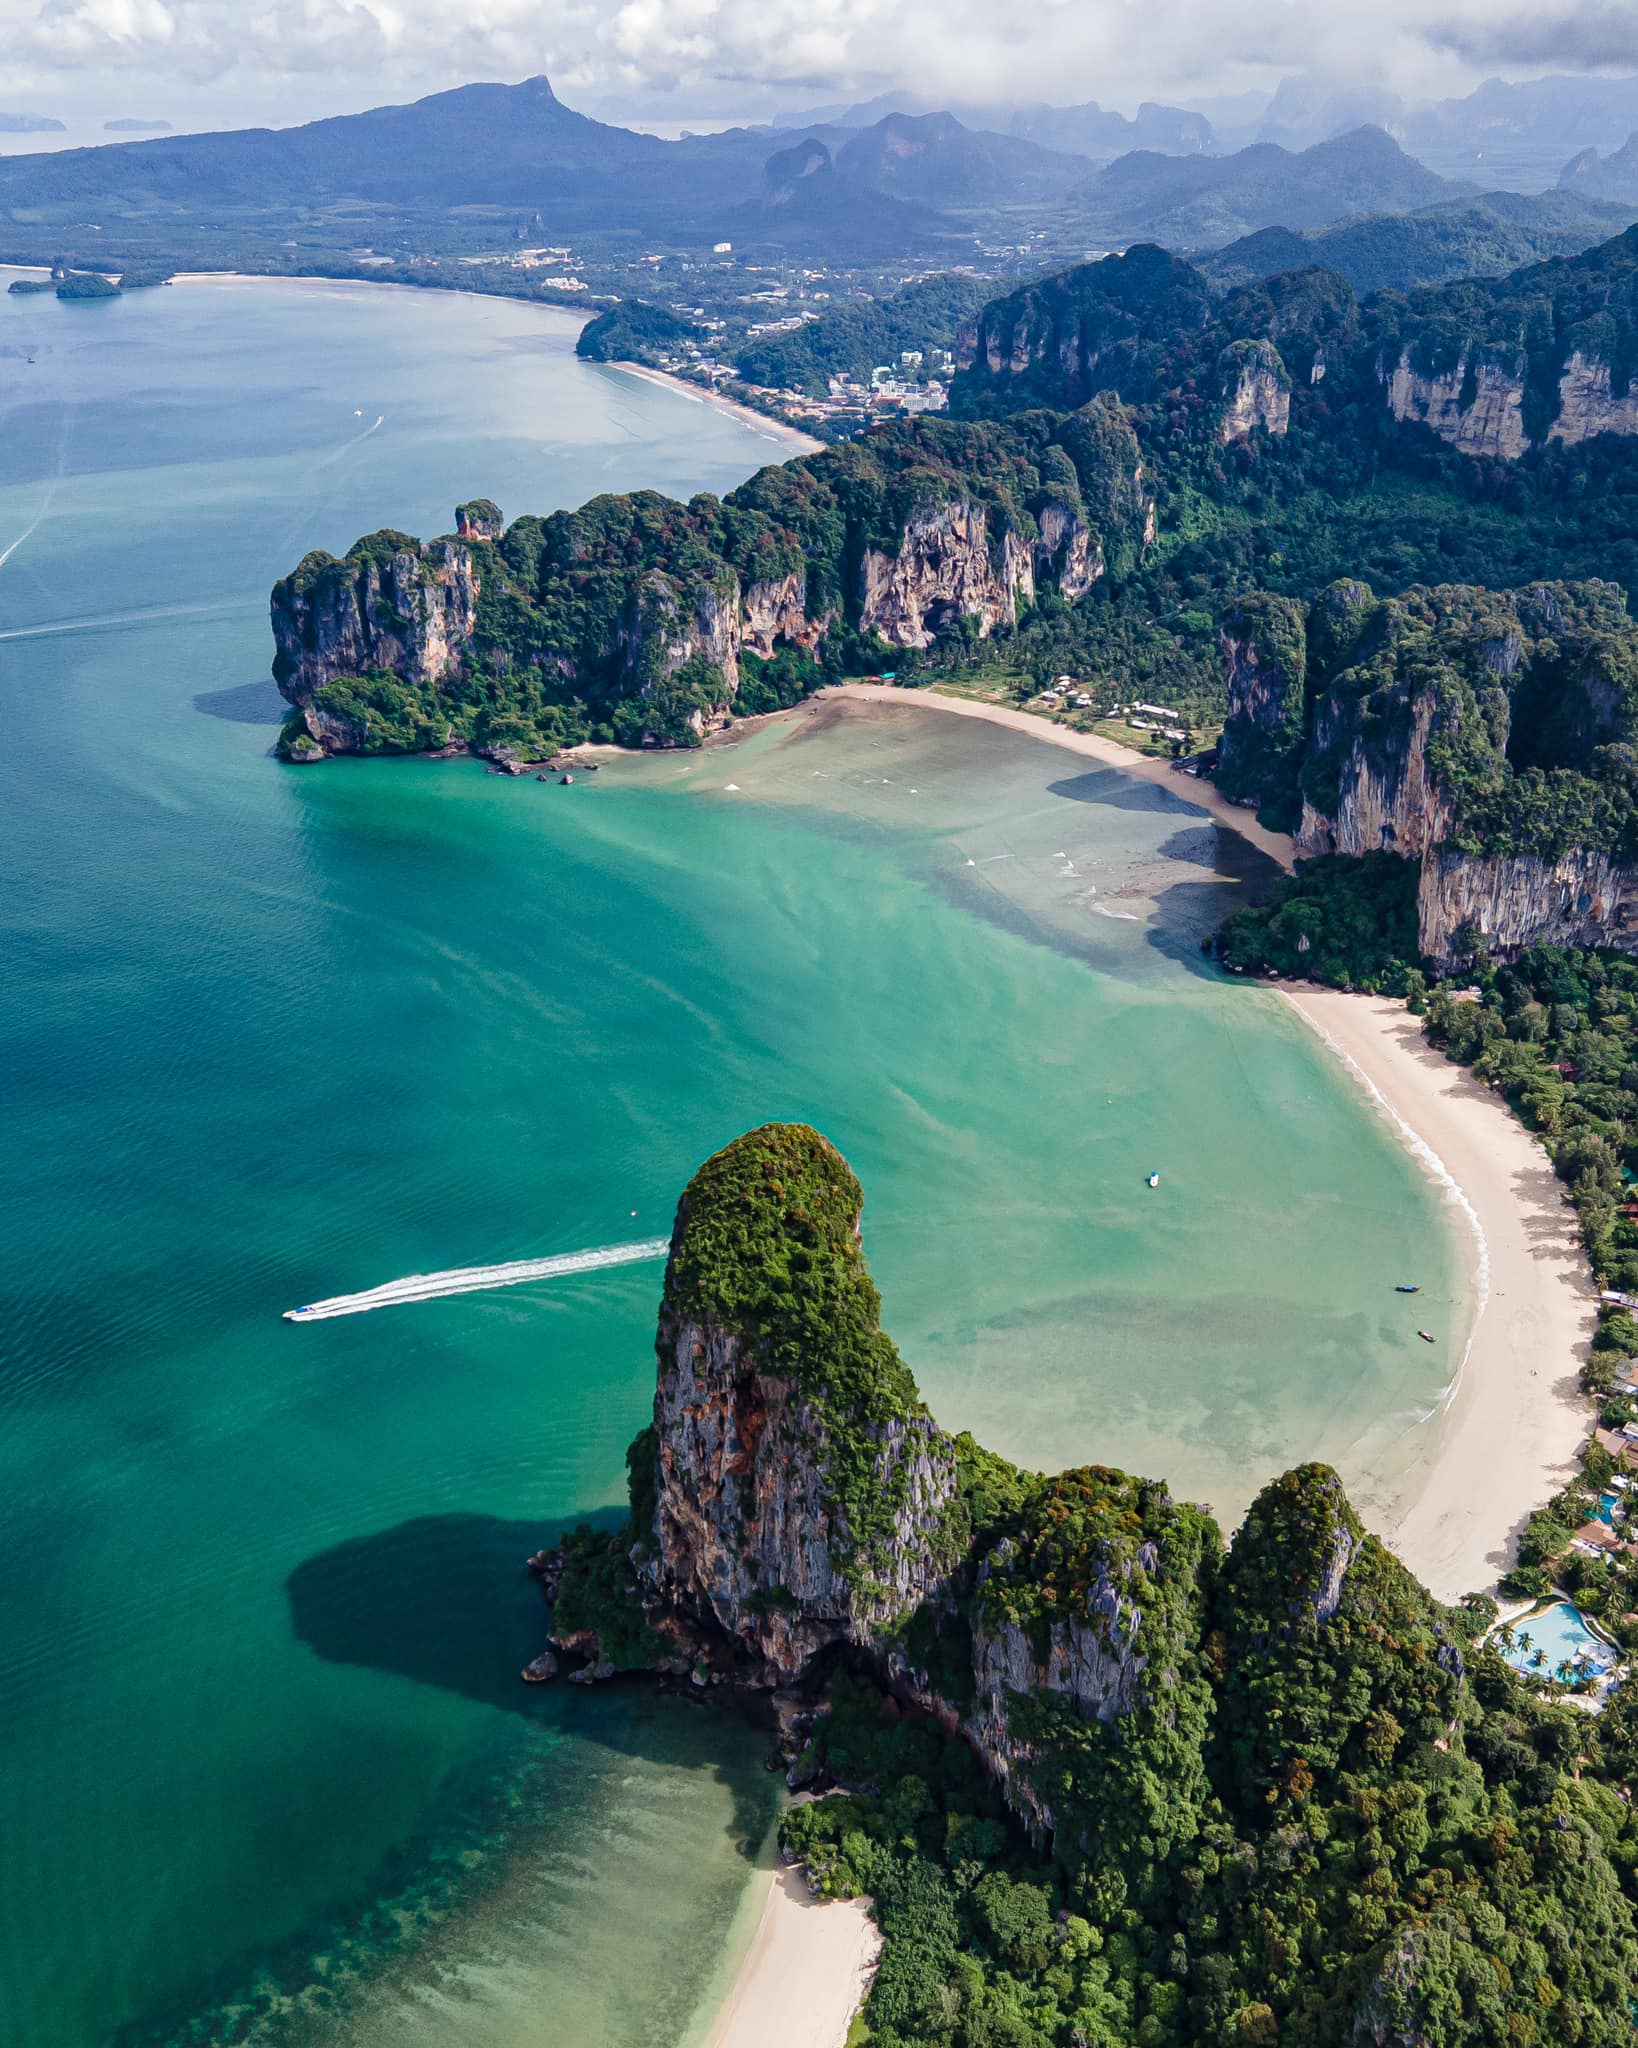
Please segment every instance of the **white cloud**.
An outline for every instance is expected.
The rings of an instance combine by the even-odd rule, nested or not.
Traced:
[[[215,88],[221,114],[284,89],[296,118],[323,103],[374,104],[472,78],[516,78],[545,70],[590,101],[615,94],[626,106],[670,100],[679,112],[761,112],[782,99],[860,96],[900,83],[936,99],[1090,99],[1129,107],[1140,97],[1199,97],[1240,90],[1300,69],[1413,93],[1462,89],[1480,67],[1569,68],[1638,60],[1633,0],[1543,0],[1511,11],[1502,0],[1338,0],[1319,8],[1309,0],[1032,0],[1027,12],[993,0],[455,0],[241,0],[0,0],[0,45],[8,59],[8,83],[91,91],[137,73],[160,87]]]

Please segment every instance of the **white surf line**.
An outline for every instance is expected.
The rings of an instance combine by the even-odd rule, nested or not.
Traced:
[[[1322,1024],[1287,996],[1287,1003],[1356,1076],[1400,1134],[1425,1170],[1444,1188],[1445,1196],[1464,1212],[1476,1240],[1478,1256],[1474,1276],[1477,1303],[1467,1340],[1455,1372],[1434,1412],[1449,1410],[1459,1393],[1468,1361],[1491,1296],[1492,1267],[1488,1240],[1475,1205],[1441,1158],[1409,1123],[1362,1067]]]
[[[368,1312],[376,1309],[604,1269],[664,1257],[669,1249],[669,1238],[658,1238],[535,1259],[413,1275],[358,1293],[325,1299],[283,1313],[286,1320],[303,1322]]]

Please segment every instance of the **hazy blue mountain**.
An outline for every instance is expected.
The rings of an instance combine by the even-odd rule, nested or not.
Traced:
[[[1084,175],[1085,167],[1078,159],[1018,137],[971,130],[952,115],[944,112],[917,116],[894,113],[848,139],[836,153],[836,168],[844,178],[893,195],[931,205],[965,206],[1063,198]]]
[[[1239,286],[1313,263],[1339,272],[1359,294],[1383,287],[1403,290],[1470,277],[1501,276],[1528,263],[1580,253],[1631,223],[1631,209],[1563,190],[1535,196],[1500,192],[1408,213],[1366,216],[1302,233],[1281,227],[1264,228],[1198,260],[1201,271],[1223,286]]]
[[[1269,226],[1297,231],[1322,226],[1349,215],[1413,210],[1466,195],[1470,188],[1452,185],[1412,159],[1379,128],[1365,127],[1294,154],[1276,144],[1255,144],[1224,158],[1132,152],[1096,174],[1075,195],[1095,224],[1115,240],[1147,239],[1175,247],[1209,247]]]
[[[1595,148],[1586,149],[1571,160],[1560,174],[1559,187],[1564,192],[1590,199],[1629,205],[1638,203],[1638,131],[1630,134],[1620,148],[1605,155]]]

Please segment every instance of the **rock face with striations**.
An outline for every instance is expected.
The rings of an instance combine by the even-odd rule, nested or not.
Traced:
[[[276,650],[274,672],[282,693],[292,704],[306,704],[322,685],[338,677],[383,672],[415,684],[437,684],[460,672],[471,647],[481,589],[472,548],[461,539],[445,539],[423,546],[404,534],[385,530],[360,539],[341,561],[316,550],[274,588],[270,610]]]
[[[943,1585],[961,1558],[954,1446],[926,1416],[909,1373],[878,1323],[879,1300],[857,1239],[863,1194],[836,1149],[807,1126],[775,1126],[749,1133],[706,1162],[689,1184],[678,1210],[659,1326],[651,1527],[639,1529],[641,1584],[657,1618],[675,1612],[718,1629],[765,1683],[786,1683],[834,1646],[868,1644]]]
[[[1396,420],[1424,423],[1442,439],[1466,455],[1509,461],[1518,459],[1531,445],[1523,423],[1524,376],[1522,363],[1479,359],[1470,370],[1471,347],[1465,346],[1453,367],[1440,374],[1423,374],[1413,368],[1411,350],[1405,348],[1390,372],[1383,372],[1389,408]]]
[[[586,1664],[580,1683],[639,1668],[775,1691],[775,1717],[805,1782],[829,1769],[822,1724],[803,1746],[820,1690],[837,1669],[876,1681],[905,1710],[935,1715],[948,1738],[965,1738],[1012,1813],[1105,1896],[1119,1901],[1212,1830],[1220,1773],[1240,1776],[1253,1814],[1291,1816],[1318,1778],[1369,1777],[1400,1742],[1458,1750],[1462,1657],[1426,1594],[1359,1524],[1333,1471],[1305,1466],[1264,1488],[1229,1554],[1209,1511],[1175,1500],[1164,1484],[1095,1465],[1043,1479],[936,1428],[887,1335],[858,1241],[861,1190],[839,1153],[806,1125],[770,1125],[737,1139],[698,1170],[679,1204],[659,1323],[654,1417],[628,1453],[633,1515],[620,1536],[584,1528],[532,1561],[554,1603],[554,1643]],[[551,1676],[549,1657],[528,1667],[529,1680]]]
[[[1231,606],[1219,623],[1219,644],[1224,658],[1228,712],[1218,749],[1217,784],[1234,801],[1265,807],[1278,827],[1289,823],[1303,738],[1307,657],[1305,608],[1295,600],[1275,594],[1253,593]]]
[[[1094,402],[1015,447],[999,445],[995,431],[931,418],[883,425],[863,440],[761,471],[723,502],[703,492],[684,505],[649,491],[601,497],[573,511],[504,523],[488,499],[458,507],[458,534],[423,544],[392,531],[363,538],[341,559],[313,552],[271,594],[276,676],[287,699],[316,713],[304,721],[300,759],[335,751],[401,751],[466,744],[482,752],[522,752],[610,734],[628,744],[690,744],[733,711],[749,672],[754,711],[787,705],[821,682],[828,647],[860,654],[849,634],[920,650],[961,629],[983,637],[1013,624],[1047,582],[1072,603],[1112,566],[1128,574],[1155,531],[1135,433],[1121,408]],[[294,758],[296,721],[282,743]]]
[[[1630,378],[1621,394],[1614,393],[1612,367],[1608,361],[1573,349],[1559,380],[1559,408],[1547,439],[1573,446],[1604,433],[1628,438],[1638,433],[1638,392]]]
[[[992,559],[991,537],[985,508],[960,499],[916,511],[906,522],[895,554],[868,548],[861,562],[859,616],[861,630],[877,632],[891,646],[924,649],[960,618],[972,619],[980,637],[987,637],[999,623],[1013,621],[1019,603],[1033,603],[1035,591],[1032,554],[1010,530],[999,538],[999,563]]]
[[[1638,948],[1638,814],[1632,802],[1630,750],[1638,739],[1638,634],[1618,586],[1591,581],[1498,592],[1458,586],[1418,589],[1379,602],[1362,583],[1344,580],[1324,591],[1300,626],[1290,599],[1262,596],[1242,601],[1221,624],[1230,702],[1218,774],[1229,794],[1256,799],[1291,825],[1301,856],[1391,853],[1418,863],[1418,948],[1441,969],[1452,967],[1479,942],[1500,957],[1543,943]],[[1296,723],[1289,678],[1305,660],[1307,680]]]
[[[1270,340],[1236,342],[1224,351],[1221,363],[1225,384],[1225,406],[1217,437],[1224,445],[1247,438],[1258,428],[1278,438],[1289,430],[1292,382],[1277,348]]]
[[[1210,1714],[1209,1688],[1199,1648],[1206,1630],[1207,1588],[1222,1542],[1209,1513],[1173,1500],[1164,1485],[1093,1466],[1042,1482],[977,1564],[970,1608],[975,1703],[966,1730],[1011,1805],[1033,1828],[1093,1849],[1101,1787],[1112,1773],[1133,1784],[1136,1753],[1172,1754],[1173,1770],[1149,1786],[1144,1832],[1175,1841],[1191,1837],[1207,1787],[1198,1745]],[[1096,1724],[1100,1740],[1086,1741],[1087,1724]]]

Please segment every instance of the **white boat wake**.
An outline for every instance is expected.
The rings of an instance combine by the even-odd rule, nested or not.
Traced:
[[[658,1238],[535,1259],[408,1276],[367,1291],[326,1299],[284,1312],[286,1320],[301,1322],[357,1314],[383,1308],[599,1270],[663,1257],[669,1251],[669,1238]]]
[[[59,431],[55,470],[48,481],[46,491],[34,518],[9,544],[0,550],[0,568],[36,533],[47,516],[66,473],[68,448],[74,419],[74,407],[65,406]]]

